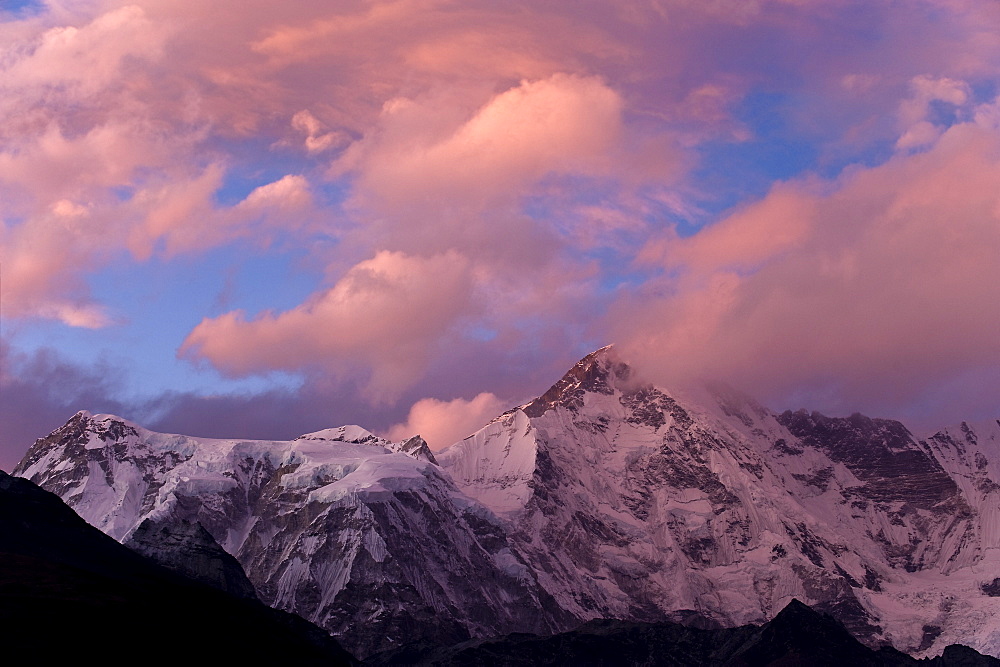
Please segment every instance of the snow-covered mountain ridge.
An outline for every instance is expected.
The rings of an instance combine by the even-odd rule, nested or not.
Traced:
[[[82,413],[32,447],[15,471],[61,496],[89,522],[122,540],[146,518],[165,522],[197,521],[242,564],[263,601],[293,611],[336,633],[358,656],[420,638],[441,641],[518,631],[543,632],[568,629],[581,621],[601,617],[650,621],[698,616],[729,626],[768,620],[794,597],[834,615],[870,645],[887,642],[910,653],[933,655],[949,643],[962,643],[994,656],[1000,652],[1000,515],[1000,422],[964,424],[919,441],[897,422],[861,417],[837,419],[804,412],[774,414],[741,394],[719,387],[681,394],[644,384],[608,347],[584,358],[542,396],[503,415],[461,442],[433,455],[419,437],[393,444],[355,426],[330,429],[285,442],[210,440],[153,433],[115,417]]]

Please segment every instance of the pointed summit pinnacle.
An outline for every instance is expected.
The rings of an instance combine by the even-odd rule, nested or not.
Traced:
[[[612,394],[618,384],[628,381],[632,375],[632,369],[619,359],[613,345],[607,345],[587,355],[572,367],[565,376],[539,397],[521,408],[530,417],[537,417],[557,406],[562,406],[572,410],[576,410],[583,406],[583,395],[588,392],[606,394]]]

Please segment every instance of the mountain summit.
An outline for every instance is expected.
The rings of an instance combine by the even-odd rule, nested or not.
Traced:
[[[993,615],[998,601],[984,594],[983,566],[996,561],[998,541],[994,520],[1000,423],[965,424],[920,441],[898,422],[864,417],[832,418],[811,412],[774,414],[750,398],[722,385],[677,394],[644,382],[609,346],[586,356],[540,397],[510,412],[436,457],[460,488],[509,521],[512,539],[535,570],[545,572],[546,589],[578,617],[611,617],[655,622],[687,608],[727,626],[765,621],[795,596],[834,616],[872,646],[888,643],[913,653],[930,654],[943,642],[969,642],[990,653],[1000,651],[1000,637],[987,624],[972,638],[965,620]]]

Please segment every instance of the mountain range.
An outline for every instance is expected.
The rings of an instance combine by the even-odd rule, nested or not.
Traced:
[[[933,656],[956,642],[993,656],[1000,653],[1000,422],[966,423],[918,438],[899,422],[855,415],[838,419],[804,411],[776,414],[724,385],[673,391],[649,384],[609,346],[587,356],[539,398],[500,415],[471,436],[437,453],[418,437],[393,443],[354,425],[330,429],[282,442],[209,439],[154,433],[119,417],[82,412],[32,446],[13,472],[58,495],[92,526],[165,564],[193,563],[188,576],[303,617],[332,633],[361,659],[415,643],[440,646],[517,633],[553,636],[599,618],[699,628],[731,628],[767,622],[796,599],[836,619],[871,649],[888,646],[916,656]]]

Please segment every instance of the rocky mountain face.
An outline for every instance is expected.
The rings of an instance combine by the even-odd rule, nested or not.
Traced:
[[[145,519],[129,536],[124,545],[162,566],[199,582],[240,598],[257,600],[255,589],[236,559],[224,550],[199,523],[183,520],[174,522]]]
[[[653,622],[687,608],[727,626],[765,621],[793,597],[832,614],[869,645],[890,644],[914,654],[932,654],[948,643],[967,643],[989,653],[1000,653],[1000,623],[990,620],[1000,607],[991,595],[999,552],[996,525],[1000,423],[965,425],[919,441],[899,422],[855,416],[841,419],[803,412],[775,414],[724,386],[672,394],[643,382],[607,348],[585,358],[543,396],[498,418],[480,432],[438,454],[438,460],[464,492],[509,520],[512,540],[535,571],[546,572],[545,585],[559,603],[581,618],[613,617]]]
[[[446,643],[513,632],[552,633],[601,617],[653,622],[684,619],[730,627],[768,621],[794,597],[833,616],[870,646],[889,644],[910,653],[935,656],[946,644],[965,643],[991,655],[1000,653],[1000,508],[1000,423],[964,424],[919,441],[899,422],[862,417],[834,418],[803,412],[775,414],[724,386],[676,393],[646,383],[608,347],[584,358],[542,396],[495,419],[475,434],[434,455],[419,438],[393,444],[354,426],[331,429],[286,442],[208,440],[153,433],[116,417],[81,413],[30,449],[15,471],[56,493],[91,523],[117,539],[134,540],[142,521],[169,526],[197,524],[242,566],[262,601],[293,611],[333,632],[361,657],[411,641]]]

